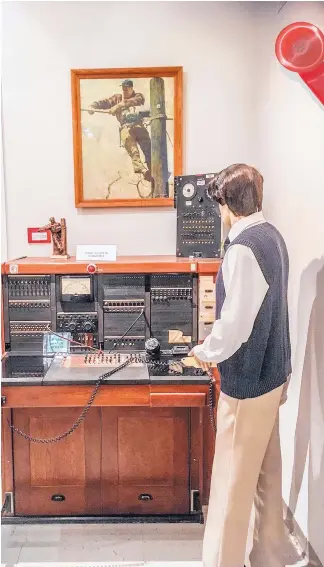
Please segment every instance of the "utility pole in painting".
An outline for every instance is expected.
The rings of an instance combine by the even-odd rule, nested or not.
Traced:
[[[168,170],[167,148],[166,131],[165,98],[164,80],[158,77],[151,79],[150,83],[151,129],[151,141],[152,175],[154,182],[153,197],[168,197],[169,193],[168,178],[169,177]]]

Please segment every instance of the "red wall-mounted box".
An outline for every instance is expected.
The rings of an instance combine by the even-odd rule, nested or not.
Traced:
[[[28,237],[28,243],[31,244],[35,244],[50,243],[51,241],[51,235],[49,230],[47,230],[37,231],[40,229],[36,228],[29,228],[27,229]]]

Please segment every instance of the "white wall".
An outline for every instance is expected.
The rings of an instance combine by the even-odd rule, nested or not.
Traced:
[[[8,258],[7,251],[7,228],[6,207],[6,199],[4,179],[4,172],[3,161],[2,146],[1,149],[1,206],[1,262],[5,262]],[[1,130],[0,135],[1,137]]]
[[[256,21],[258,25],[259,84],[258,93],[258,129],[259,165],[265,177],[265,208],[268,218],[276,224],[285,237],[289,250],[291,266],[290,291],[291,330],[293,354],[293,372],[288,401],[282,411],[282,431],[284,499],[295,514],[297,520],[323,564],[324,560],[323,520],[324,516],[324,351],[324,164],[324,108],[297,76],[285,70],[278,64],[274,55],[274,46],[277,35],[287,25],[295,21],[308,21],[317,25],[324,31],[324,4],[320,2],[299,3],[288,2],[280,13],[274,12],[270,17],[266,6],[261,5]]]
[[[216,170],[236,161],[254,161],[252,152],[254,93],[252,77],[253,24],[249,14],[249,4],[197,2],[12,2],[4,5],[3,56],[3,100],[4,112],[9,258],[22,255],[45,256],[50,254],[50,245],[26,245],[26,227],[43,225],[51,215],[67,218],[69,252],[73,254],[77,242],[118,243],[118,254],[174,254],[176,227],[174,210],[75,210],[74,203],[70,68],[93,68],[163,66],[182,65],[184,69],[184,173]]]
[[[1,262],[7,261],[7,241],[6,218],[6,203],[4,169],[3,139],[2,114],[2,90],[0,87],[0,167],[1,201]],[[0,5],[0,26],[2,26],[2,5]],[[2,74],[2,59],[0,56],[0,77]]]
[[[7,253],[7,229],[6,206],[5,180],[4,173],[4,165],[3,146],[2,123],[2,112],[0,115],[0,165],[1,187],[1,262],[8,260]]]

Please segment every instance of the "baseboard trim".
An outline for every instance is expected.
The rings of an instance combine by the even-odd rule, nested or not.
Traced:
[[[292,512],[285,502],[283,502],[284,514],[285,519],[285,523],[292,539],[295,544],[298,551],[302,557],[305,557],[308,562],[307,567],[323,567],[323,565],[297,522]]]
[[[154,516],[142,515],[132,516],[128,515],[114,516],[2,516],[1,521],[2,525],[36,524],[85,524],[108,523],[118,524],[125,523],[204,523],[203,514],[199,512],[195,514],[171,515],[159,515]]]

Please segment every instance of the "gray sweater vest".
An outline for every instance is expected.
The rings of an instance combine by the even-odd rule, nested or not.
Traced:
[[[270,224],[265,222],[248,228],[241,233],[230,244],[228,249],[235,244],[239,244],[249,247],[252,251],[261,269],[269,288],[256,318],[252,332],[248,340],[228,359],[218,365],[221,377],[221,390],[226,394],[237,399],[253,398],[269,392],[283,384],[291,372],[291,353],[287,299],[287,293],[289,266],[289,260],[285,242],[276,228]],[[223,279],[222,269],[219,270],[216,286],[216,319],[220,318],[221,311],[226,295]]]

